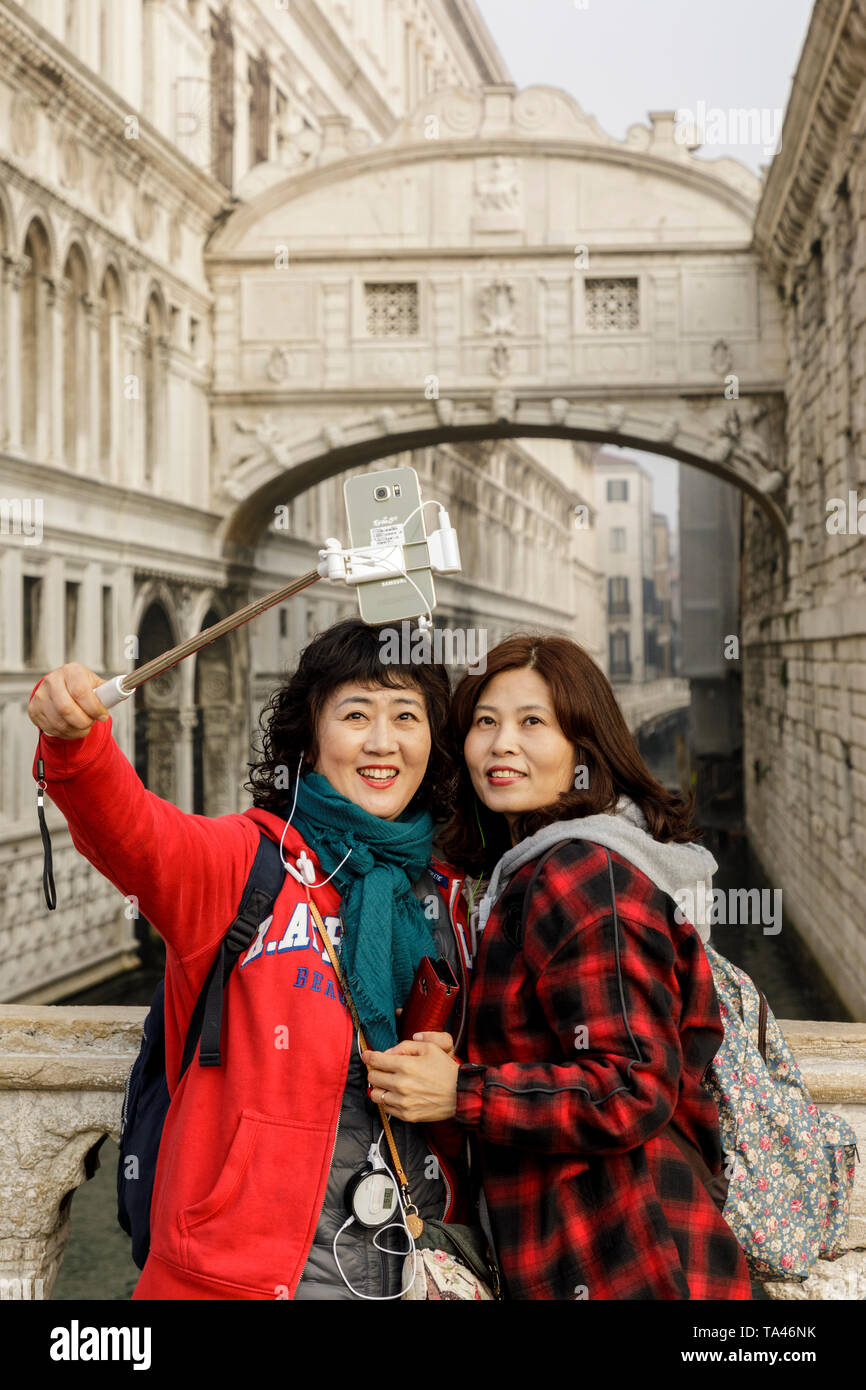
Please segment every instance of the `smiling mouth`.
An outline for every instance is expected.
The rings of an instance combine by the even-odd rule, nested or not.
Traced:
[[[524,778],[527,774],[511,769],[492,769],[485,774],[488,782],[494,785],[507,785],[512,783],[519,779]]]
[[[385,767],[366,767],[355,769],[360,777],[370,786],[383,787],[391,786],[399,774],[399,769],[392,766]]]

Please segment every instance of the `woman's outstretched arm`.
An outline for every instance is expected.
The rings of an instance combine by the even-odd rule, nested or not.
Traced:
[[[140,910],[183,960],[215,946],[237,909],[259,842],[259,830],[251,820],[239,814],[212,818],[188,814],[146,789],[112,735],[112,721],[91,691],[103,679],[77,663],[70,663],[40,680],[32,695],[27,714],[41,732],[32,770],[35,779],[40,748],[45,768],[46,792],[67,821],[75,848],[126,897],[135,899]]]

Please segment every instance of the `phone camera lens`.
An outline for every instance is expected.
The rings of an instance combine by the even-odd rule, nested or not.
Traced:
[[[380,485],[374,488],[374,497],[376,501],[383,501],[389,497],[391,489],[385,485]]]

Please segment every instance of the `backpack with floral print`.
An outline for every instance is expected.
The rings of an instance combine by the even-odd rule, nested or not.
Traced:
[[[707,944],[725,1032],[724,1039],[702,1082],[718,1103],[722,1147],[729,1184],[723,1214],[743,1248],[752,1274],[759,1280],[804,1281],[816,1259],[835,1260],[845,1253],[855,1156],[859,1162],[854,1130],[842,1117],[821,1110],[811,1098],[792,1053],[764,997],[750,977]]]

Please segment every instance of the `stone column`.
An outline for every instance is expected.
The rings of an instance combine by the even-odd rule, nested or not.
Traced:
[[[123,412],[120,418],[117,440],[118,473],[114,481],[126,486],[141,487],[144,476],[143,448],[144,444],[144,428],[142,398],[142,365],[141,358],[146,330],[133,319],[122,316],[122,325],[119,331],[122,342],[122,378],[119,384],[119,407]]]
[[[100,403],[100,362],[99,343],[100,303],[85,295],[83,299],[85,318],[85,349],[89,375],[86,407],[85,454],[83,460],[78,453],[78,464],[87,474],[101,474]]]
[[[78,637],[74,659],[86,664],[89,668],[97,672],[101,670],[101,631],[102,623],[101,566],[96,562],[89,562],[86,566],[82,583]]]
[[[65,613],[64,562],[61,555],[53,555],[48,558],[44,571],[41,628],[41,653],[46,673],[66,662],[64,620]]]
[[[205,708],[203,712],[204,726],[203,730],[204,814],[213,816],[232,813],[236,811],[231,760],[234,744],[229,707]]]
[[[147,762],[147,787],[158,796],[175,804],[177,800],[178,779],[175,746],[178,734],[176,713],[169,711],[151,711],[146,714]]]
[[[181,811],[193,813],[193,736],[198,720],[198,712],[195,708],[181,710],[177,716],[179,728],[176,749],[176,779],[175,788],[176,792],[175,803]]]
[[[57,466],[63,466],[64,391],[65,387],[63,368],[64,304],[71,287],[66,280],[43,277],[49,321],[48,364],[48,391],[39,393],[37,421],[38,458],[46,457]]]
[[[21,287],[32,263],[29,257],[22,255],[4,255],[3,260],[3,319],[6,331],[3,352],[5,363],[4,397],[0,402],[0,440],[9,452],[20,452],[22,447],[21,428]]]
[[[6,671],[19,670],[23,667],[22,643],[21,580],[23,546],[3,546],[0,550],[0,615],[2,622],[0,633],[0,662]]]
[[[152,482],[153,491],[158,494],[164,493],[168,481],[168,493],[175,494],[174,481],[166,478],[170,470],[168,463],[168,447],[171,436],[171,404],[170,397],[171,353],[170,340],[166,337],[160,337],[154,345],[154,464]]]
[[[109,315],[108,346],[109,366],[106,385],[109,395],[109,448],[107,460],[103,460],[108,481],[116,482],[120,480],[121,468],[120,456],[122,447],[121,434],[121,408],[124,402],[123,391],[123,359],[124,347],[122,339],[122,312],[114,309]]]

